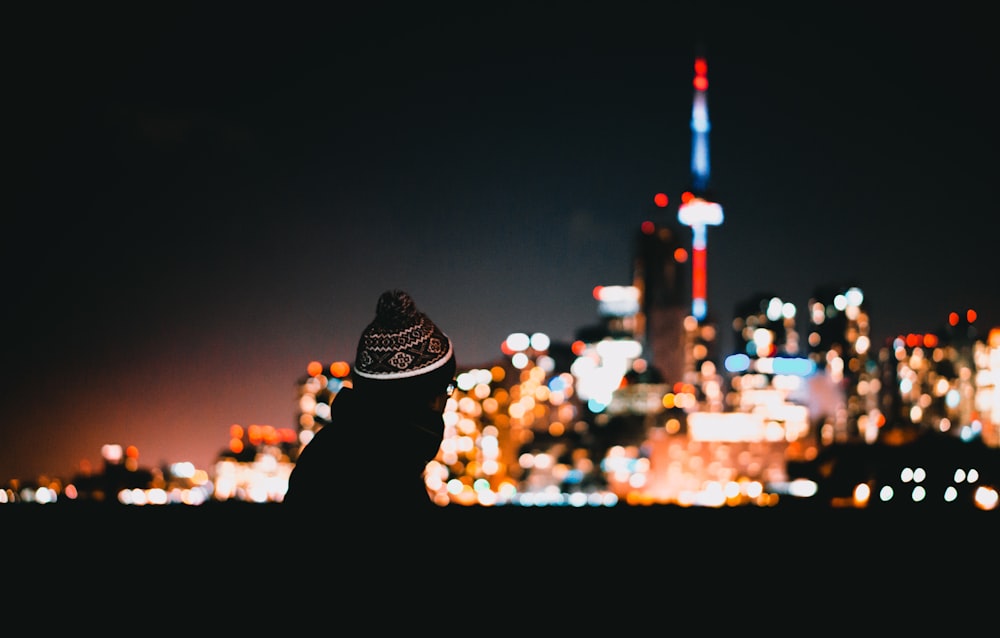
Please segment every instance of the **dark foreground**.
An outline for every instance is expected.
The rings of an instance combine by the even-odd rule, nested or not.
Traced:
[[[826,624],[862,604],[869,616],[873,607],[896,626],[915,611],[932,610],[951,622],[968,617],[972,598],[991,592],[976,583],[994,582],[999,565],[1000,512],[903,509],[853,510],[797,505],[719,509],[621,506],[613,508],[445,508],[421,515],[378,509],[348,516],[331,511],[299,516],[278,504],[215,503],[197,507],[51,506],[0,506],[0,534],[4,557],[4,581],[14,600],[84,601],[88,619],[107,618],[126,606],[145,618],[167,599],[220,612],[218,605],[238,605],[249,630],[259,630],[260,617],[249,612],[267,610],[264,619],[313,616],[316,623],[353,618],[386,627],[414,621],[399,616],[402,605],[431,610],[439,622],[467,613],[474,624],[491,621],[513,631],[536,616],[560,626],[578,622],[587,631],[596,618],[637,618],[675,624],[693,615],[705,626],[718,630],[731,621],[736,632],[746,633],[745,624],[800,630]],[[192,619],[187,612],[161,619],[188,626]],[[928,597],[939,601],[946,591],[947,606],[926,606]],[[227,613],[216,618],[228,625],[233,617]]]
[[[687,548],[698,553],[733,552],[737,553],[803,551],[810,555],[851,550],[855,553],[918,546],[926,551],[956,547],[969,551],[988,544],[994,554],[996,538],[1000,538],[1000,512],[953,507],[902,507],[875,509],[828,508],[806,503],[791,503],[768,508],[752,507],[711,508],[670,506],[564,507],[449,507],[419,514],[376,508],[360,513],[332,512],[294,513],[281,504],[211,503],[196,507],[179,505],[135,507],[93,504],[21,504],[0,506],[0,529],[7,549],[37,542],[69,549],[89,547],[119,549],[132,545],[152,545],[163,549],[224,543],[263,549],[277,542],[294,552],[303,552],[318,543],[341,539],[364,545],[378,545],[395,540],[400,546],[412,543],[487,543],[498,551],[531,553],[541,546],[571,548],[593,554],[616,556],[640,553],[659,546]]]

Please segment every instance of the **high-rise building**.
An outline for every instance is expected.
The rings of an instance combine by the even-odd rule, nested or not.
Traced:
[[[688,261],[682,238],[676,229],[664,224],[647,221],[642,225],[636,240],[633,267],[633,286],[640,292],[641,310],[637,323],[639,335],[644,341],[644,356],[662,379],[671,384],[683,380],[690,367],[685,321],[689,314],[689,290],[687,283]]]
[[[877,438],[879,428],[884,421],[885,406],[880,406],[878,396],[881,385],[872,343],[870,339],[870,322],[862,288],[852,283],[823,285],[816,288],[808,303],[808,330],[807,339],[810,359],[815,363],[817,371],[814,386],[825,380],[828,386],[837,389],[839,407],[823,409],[816,405],[814,412],[823,442],[850,441],[863,438],[870,442]]]

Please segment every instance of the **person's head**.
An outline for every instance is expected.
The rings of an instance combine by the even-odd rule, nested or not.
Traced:
[[[400,290],[388,290],[378,298],[375,317],[364,330],[359,340],[354,367],[353,384],[358,393],[377,400],[385,400],[387,408],[413,409],[427,407],[440,414],[444,408],[449,383],[454,379],[457,367],[453,345],[449,337],[426,315],[418,310],[409,294]]]

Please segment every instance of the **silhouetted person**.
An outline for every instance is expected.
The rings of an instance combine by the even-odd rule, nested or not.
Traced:
[[[442,414],[451,391],[456,370],[456,360],[451,340],[424,314],[420,312],[407,292],[393,290],[384,292],[377,301],[376,314],[359,339],[352,377],[353,387],[342,387],[333,399],[329,421],[302,450],[291,474],[283,506],[322,512],[334,518],[342,511],[355,515],[386,510],[437,508],[428,494],[422,474],[427,463],[436,456],[443,436]]]

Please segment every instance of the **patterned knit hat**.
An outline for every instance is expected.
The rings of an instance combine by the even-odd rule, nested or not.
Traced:
[[[400,290],[391,290],[383,293],[378,300],[375,319],[364,329],[358,344],[355,365],[355,374],[370,379],[397,379],[414,377],[428,373],[441,367],[454,355],[451,341],[428,317],[417,309],[413,300],[407,293]]]

